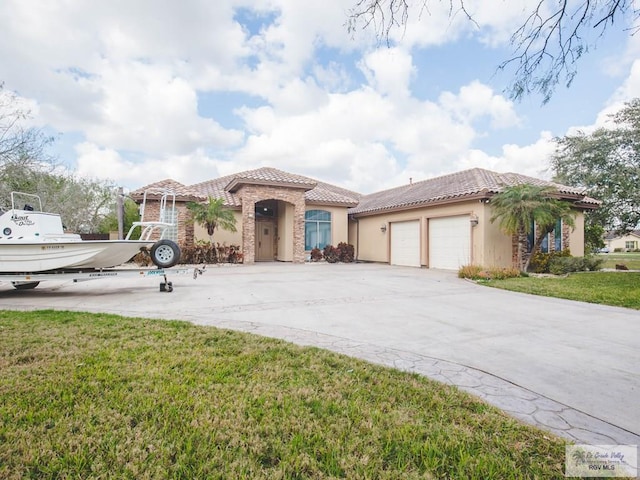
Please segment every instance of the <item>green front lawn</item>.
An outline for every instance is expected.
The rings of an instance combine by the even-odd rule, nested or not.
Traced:
[[[563,478],[565,442],[549,434],[525,425],[465,393],[414,374],[404,373],[319,349],[294,346],[282,341],[184,323],[54,311],[26,312],[0,311],[0,479],[143,479],[147,478],[196,479],[318,479],[322,478],[379,479],[535,479]]]
[[[598,254],[598,258],[605,259],[601,268],[614,269],[617,264],[622,264],[626,265],[628,269],[633,270],[640,270],[640,253],[634,252],[627,253],[620,253]]]
[[[636,309],[640,309],[640,272],[582,272],[572,274],[566,277],[523,277],[500,280],[493,280],[482,282],[483,284],[497,288],[538,295],[576,300],[593,303],[624,307]]]

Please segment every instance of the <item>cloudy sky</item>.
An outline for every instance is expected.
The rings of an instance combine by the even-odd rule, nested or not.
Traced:
[[[530,0],[471,0],[465,3],[476,20],[475,25],[458,15],[452,19],[432,1],[433,9],[411,17],[407,27],[390,47],[377,41],[373,30],[346,32],[347,13],[357,0],[111,0],[105,3],[76,0],[3,0],[0,4],[0,79],[6,90],[16,92],[33,113],[32,122],[58,138],[52,150],[67,167],[84,176],[110,180],[131,190],[166,177],[188,184],[267,165],[367,193],[475,166],[501,171],[511,171],[547,178],[551,138],[603,123],[606,114],[640,93],[640,34],[631,36],[620,27],[600,40],[579,65],[579,73],[570,89],[560,87],[546,106],[538,95],[513,103],[505,92],[514,71],[496,71],[496,67],[511,54],[508,35],[522,22]]]

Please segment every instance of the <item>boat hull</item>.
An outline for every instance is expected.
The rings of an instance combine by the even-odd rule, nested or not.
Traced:
[[[128,261],[144,247],[151,248],[154,242],[146,241],[117,240],[103,241],[40,242],[26,243],[20,243],[0,242],[0,272],[4,273],[15,272],[28,272],[32,273],[66,269],[90,269],[115,267]]]

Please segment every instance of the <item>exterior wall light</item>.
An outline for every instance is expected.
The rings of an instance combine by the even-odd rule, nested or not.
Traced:
[[[478,225],[479,221],[477,216],[472,214],[470,217],[470,223],[472,227],[476,227]]]
[[[381,232],[384,233],[385,233],[387,229],[387,225],[386,224],[382,224],[380,228]]]

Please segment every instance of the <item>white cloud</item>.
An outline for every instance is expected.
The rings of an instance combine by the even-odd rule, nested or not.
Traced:
[[[514,172],[539,178],[550,179],[552,174],[549,168],[550,159],[555,150],[552,133],[544,130],[537,141],[530,145],[523,146],[508,144],[503,146],[501,156],[491,156],[479,150],[469,150],[456,164],[454,170],[459,170],[477,167],[502,172]]]
[[[445,108],[461,120],[472,121],[482,117],[487,116],[491,119],[491,128],[504,128],[518,126],[519,120],[514,108],[513,102],[507,100],[504,96],[495,94],[492,89],[476,80],[462,87],[456,96],[450,92],[443,92],[440,96],[439,103]]]
[[[0,45],[0,59],[7,88],[15,90],[33,106],[35,124],[81,139],[76,148],[77,157],[68,159],[81,175],[111,178],[133,188],[170,176],[187,184],[265,164],[367,192],[471,166],[541,175],[548,146],[544,125],[523,125],[525,106],[512,102],[460,66],[475,63],[474,50],[456,49],[464,57],[427,64],[426,59],[438,45],[474,38],[483,42],[483,55],[504,42],[533,0],[470,0],[465,3],[479,27],[457,12],[450,18],[448,2],[430,2],[430,12],[413,10],[406,30],[394,30],[397,47],[372,50],[374,30],[357,31],[352,40],[345,25],[353,0],[302,2],[298,0],[186,0],[178,4],[169,0],[112,1],[93,5],[77,0],[7,0],[0,5],[0,24],[5,40]],[[606,111],[612,111],[633,96],[639,96],[640,70],[635,39],[624,52],[625,65],[632,65],[628,79],[612,97]],[[532,145],[514,145],[507,135],[515,130],[531,130]],[[493,156],[476,150],[478,139],[496,144]]]
[[[410,95],[409,84],[416,71],[412,63],[412,58],[410,54],[398,48],[383,49],[376,50],[366,55],[360,64],[360,68],[368,80],[368,84],[374,88],[378,93],[394,97],[398,102]]]
[[[170,178],[186,185],[197,183],[208,179],[215,178],[220,174],[217,167],[218,162],[208,157],[201,149],[186,155],[168,155],[164,157],[146,157],[140,161],[136,161],[125,158],[115,150],[102,148],[95,144],[88,142],[84,142],[75,146],[78,156],[77,166],[75,173],[83,177],[108,179],[114,181],[118,184],[134,189],[143,185],[164,179]]]

